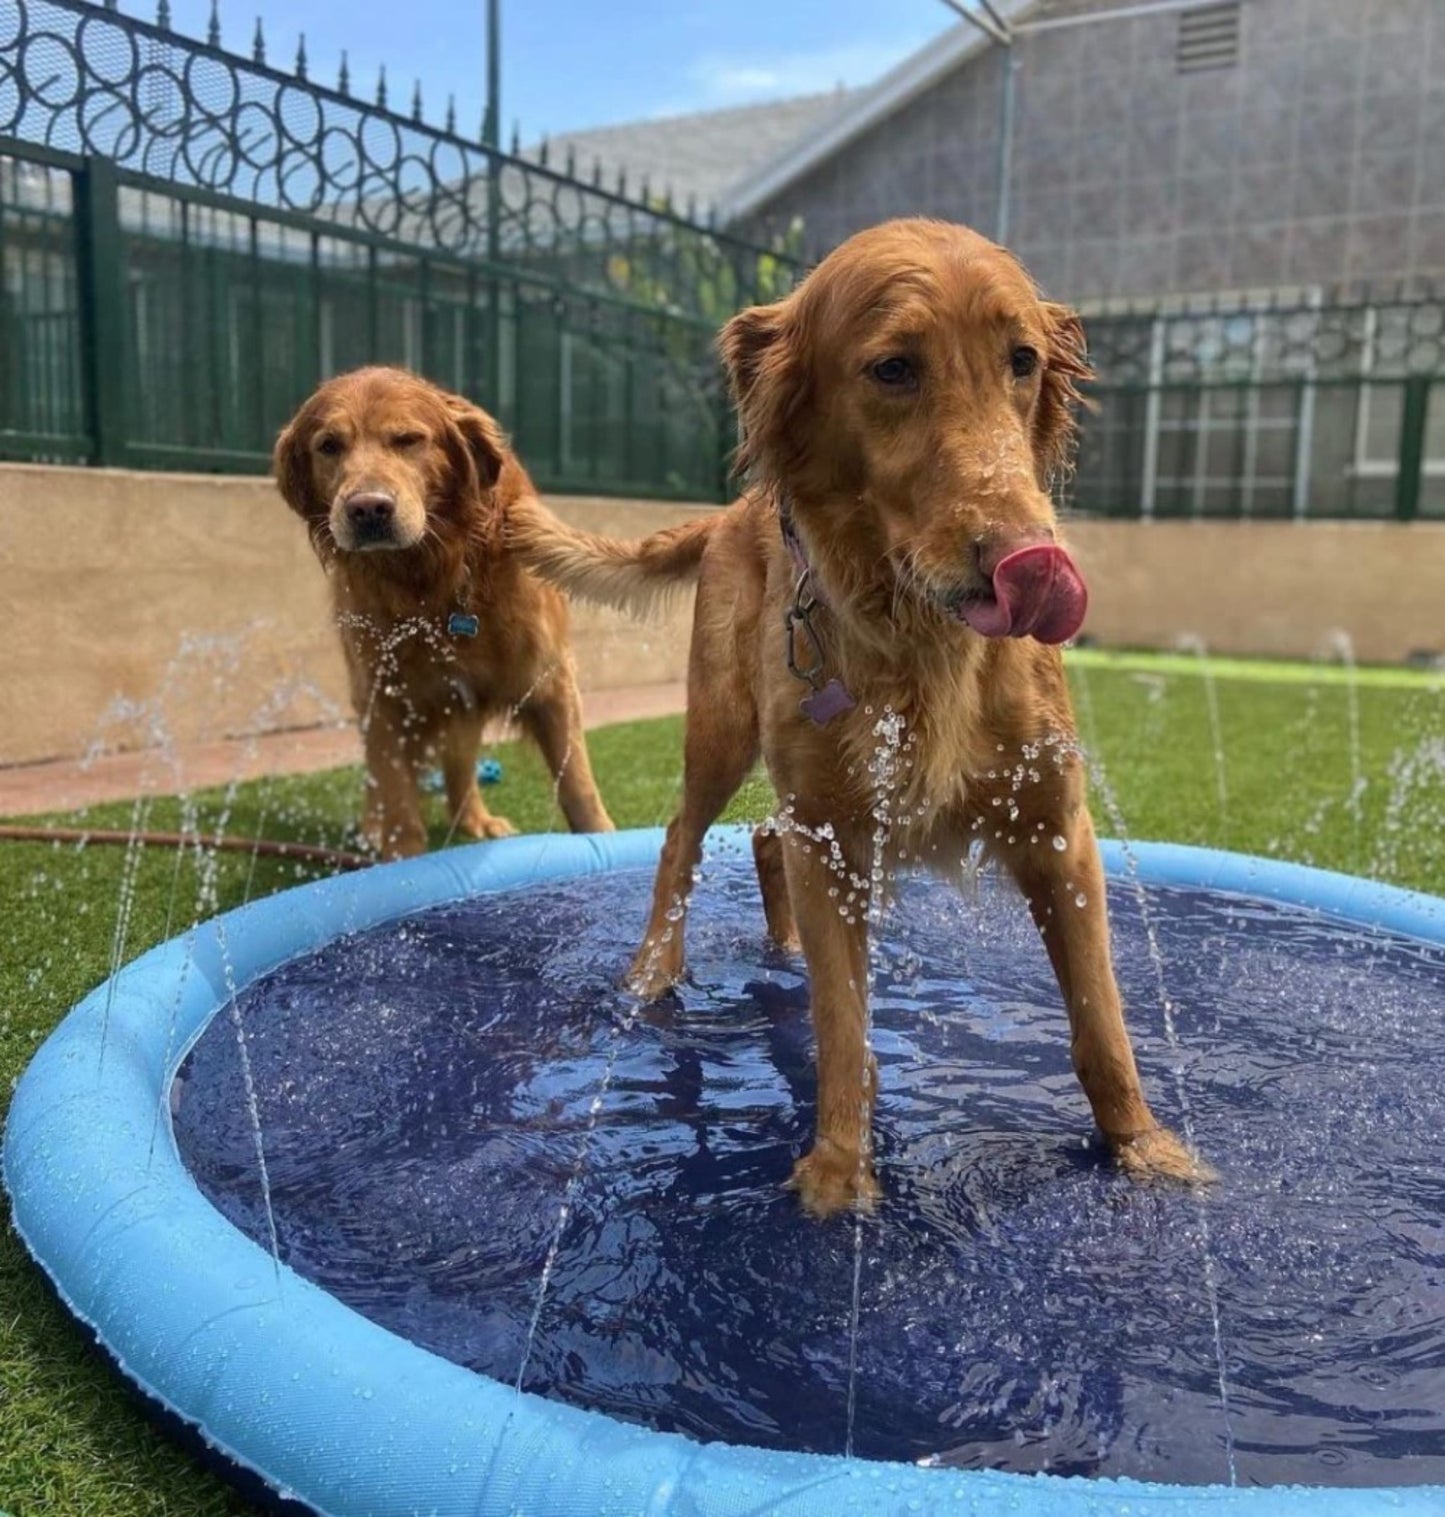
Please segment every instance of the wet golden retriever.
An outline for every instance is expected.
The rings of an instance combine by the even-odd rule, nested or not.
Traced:
[[[628,545],[572,530],[529,502],[510,519],[510,541],[537,571],[575,594],[626,606],[695,573],[699,578],[690,665],[683,799],[661,854],[650,920],[629,979],[640,995],[655,996],[683,976],[683,916],[703,836],[761,753],[783,805],[754,841],[769,933],[802,949],[810,976],[819,1070],[816,1140],[790,1178],[808,1211],[821,1216],[877,1195],[870,1150],[877,1069],[867,1042],[868,921],[895,869],[919,864],[958,878],[972,849],[999,861],[1021,886],[1054,968],[1070,1018],[1072,1060],[1099,1126],[1122,1167],[1134,1175],[1204,1180],[1209,1172],[1150,1112],[1137,1071],[1111,964],[1105,893],[1059,646],[1080,628],[1087,600],[1083,581],[1059,539],[1048,484],[1071,458],[1078,382],[1089,374],[1080,319],[1043,299],[1012,255],[963,227],[906,219],[858,234],[829,255],[787,299],[737,315],[719,342],[739,411],[751,488],[727,511]]]
[[[542,750],[568,823],[576,831],[612,830],[591,773],[569,645],[567,607],[558,592],[529,573],[504,545],[506,511],[534,488],[494,420],[478,407],[403,370],[373,366],[327,381],[306,401],[278,439],[273,465],[281,494],[308,525],[312,544],[331,578],[335,611],[364,743],[368,793],[362,832],[384,859],[421,853],[427,844],[417,781],[429,756],[439,759],[453,827],[473,838],[498,838],[515,832],[508,820],[488,812],[474,773],[484,726],[490,718],[513,716]]]

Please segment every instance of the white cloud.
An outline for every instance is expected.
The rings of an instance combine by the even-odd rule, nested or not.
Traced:
[[[776,69],[742,66],[724,63],[709,66],[698,81],[713,96],[731,100],[746,98],[761,92],[786,88],[785,75]]]
[[[871,83],[928,40],[929,32],[924,29],[911,36],[892,35],[886,43],[858,42],[789,53],[744,55],[705,55],[686,69],[687,90],[659,107],[653,114],[661,116],[824,92],[843,84],[850,87]]]

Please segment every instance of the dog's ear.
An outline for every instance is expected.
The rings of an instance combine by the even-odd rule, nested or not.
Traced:
[[[1077,411],[1088,404],[1078,386],[1095,376],[1088,359],[1086,339],[1081,317],[1069,307],[1046,301],[1043,306],[1047,337],[1039,400],[1034,425],[1035,451],[1042,483],[1067,473],[1072,463],[1077,431]]]
[[[279,492],[288,505],[308,522],[326,514],[327,505],[317,494],[311,469],[310,448],[314,425],[309,406],[303,406],[279,434],[273,452],[273,471]]]
[[[496,484],[509,449],[503,430],[493,417],[471,401],[460,395],[444,392],[443,398],[449,420],[457,433],[480,492],[488,491]]]
[[[800,382],[790,327],[790,302],[786,301],[750,308],[734,316],[724,327],[717,342],[741,425],[742,438],[735,457],[739,473],[756,471],[765,474],[776,473],[789,429],[787,424],[801,403]]]

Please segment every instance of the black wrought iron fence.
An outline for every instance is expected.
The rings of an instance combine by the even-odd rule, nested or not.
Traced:
[[[603,492],[717,498],[725,488],[733,429],[711,345],[718,324],[740,306],[780,295],[799,273],[788,252],[752,246],[679,214],[665,197],[636,198],[576,172],[493,150],[459,136],[450,105],[441,128],[425,122],[418,88],[408,116],[389,108],[384,74],[369,100],[354,95],[344,59],[336,89],[312,81],[303,46],[289,71],[269,65],[259,29],[249,59],[223,49],[215,14],[205,43],[173,32],[164,0],[154,25],[78,0],[0,0],[0,457],[247,472],[264,468],[275,431],[320,377],[369,361],[399,361],[474,396],[500,416],[544,486]]]
[[[1091,353],[1100,380],[1093,393],[1099,408],[1086,423],[1070,500],[1079,511],[1111,516],[1445,519],[1445,295],[1439,292],[1330,298],[1318,290],[1234,305],[1102,309],[1085,314]]]
[[[216,19],[205,42],[177,35],[163,0],[153,25],[80,0],[0,0],[0,456],[169,468],[260,471],[277,428],[320,377],[368,361],[399,361],[474,396],[500,415],[543,485],[578,490],[716,499],[725,491],[733,429],[711,341],[732,310],[783,293],[801,271],[786,249],[764,250],[700,224],[662,198],[578,170],[492,150],[459,134],[450,106],[440,127],[426,122],[418,90],[407,112],[390,108],[385,78],[362,100],[343,65],[335,89],[313,81],[303,47],[286,70],[269,64],[259,30],[248,58],[224,49]],[[1085,513],[1154,517],[1445,517],[1445,294],[1339,297],[1309,290],[1264,301],[1086,311],[1100,410],[1086,421],[1071,503]]]

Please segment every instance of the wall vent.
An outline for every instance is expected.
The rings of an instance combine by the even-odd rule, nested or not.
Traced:
[[[1180,15],[1176,51],[1176,69],[1181,74],[1233,67],[1238,64],[1240,41],[1240,0],[1186,10]]]

